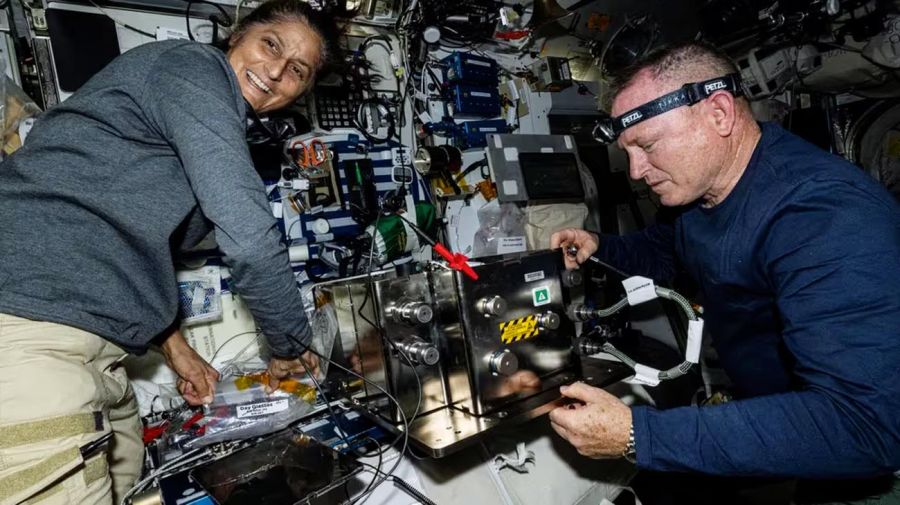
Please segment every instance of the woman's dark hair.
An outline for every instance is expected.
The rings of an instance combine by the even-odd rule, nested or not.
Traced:
[[[339,42],[342,32],[335,21],[337,14],[326,10],[316,10],[303,0],[268,0],[245,16],[241,18],[227,40],[223,42],[224,48],[230,47],[230,41],[240,39],[252,26],[275,23],[300,21],[305,23],[318,34],[322,42],[320,62],[316,75],[322,76],[339,66],[343,60],[342,53]]]

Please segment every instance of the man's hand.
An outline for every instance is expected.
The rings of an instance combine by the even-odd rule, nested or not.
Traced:
[[[554,409],[550,414],[551,425],[557,433],[575,447],[581,455],[596,459],[605,458],[616,458],[622,456],[627,445],[632,424],[631,409],[615,397],[603,390],[579,382],[568,386],[561,386],[561,393],[566,397],[578,400],[578,402]]]
[[[567,269],[575,269],[581,264],[588,260],[591,255],[598,250],[599,244],[599,237],[592,233],[583,230],[572,228],[567,228],[556,232],[552,235],[550,245],[551,249],[563,248],[565,263]],[[574,257],[569,254],[567,250],[571,246],[577,247],[577,253]]]
[[[179,377],[177,384],[178,391],[189,404],[194,406],[212,403],[215,392],[215,386],[220,374],[204,360],[186,341],[178,329],[176,330],[160,345],[168,365]]]
[[[317,356],[310,351],[306,351],[300,358],[294,359],[281,359],[273,357],[270,361],[268,370],[270,381],[266,389],[266,393],[271,393],[277,389],[280,383],[280,380],[290,375],[311,372],[314,376],[319,374],[319,361]],[[312,369],[307,371],[307,364]]]

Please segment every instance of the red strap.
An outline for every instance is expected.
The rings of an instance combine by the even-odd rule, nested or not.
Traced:
[[[161,436],[165,432],[169,425],[169,421],[166,421],[158,425],[148,427],[144,427],[143,432],[143,443],[146,445],[152,442]]]
[[[517,40],[526,37],[530,32],[527,30],[514,30],[512,31],[502,32],[496,33],[495,38],[503,40]]]
[[[478,280],[478,274],[468,265],[466,256],[460,253],[452,253],[441,244],[437,243],[434,247],[434,250],[447,261],[450,267],[455,270],[461,271],[473,280]]]
[[[189,429],[198,422],[204,417],[203,411],[198,411],[181,426],[184,431]]]

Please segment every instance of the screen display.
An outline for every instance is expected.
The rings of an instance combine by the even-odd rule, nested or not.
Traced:
[[[343,483],[361,468],[357,462],[317,442],[306,435],[285,430],[255,444],[192,471],[191,475],[212,497],[218,505],[289,505],[317,496]]]
[[[584,194],[579,170],[575,155],[569,152],[557,153],[542,153],[519,153],[518,158],[529,200],[584,199]]]
[[[74,92],[121,53],[114,21],[105,15],[65,10],[57,8],[50,8],[45,11],[52,45],[53,58],[60,87],[64,92]]]

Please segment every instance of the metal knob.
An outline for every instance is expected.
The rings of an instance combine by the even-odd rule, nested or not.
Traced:
[[[508,350],[497,351],[492,354],[489,359],[489,366],[492,373],[498,375],[508,376],[518,371],[518,360],[516,355]]]
[[[403,354],[409,358],[413,365],[419,365],[434,366],[439,360],[440,356],[436,347],[432,344],[418,339],[396,343],[397,347]]]
[[[426,303],[420,302],[407,302],[389,309],[389,314],[396,322],[405,322],[411,324],[426,324],[432,321],[434,314],[432,307]]]
[[[477,310],[486,317],[499,316],[506,312],[507,308],[507,303],[501,296],[492,296],[483,298],[477,302]]]
[[[580,286],[583,282],[583,276],[580,270],[566,270],[561,275],[561,280],[564,287],[570,288]]]
[[[599,341],[587,338],[582,338],[576,343],[575,348],[577,354],[583,356],[590,356],[599,353],[603,351],[603,343]]]
[[[582,304],[573,304],[568,307],[567,311],[567,315],[571,321],[576,322],[583,322],[592,319],[594,315],[592,310],[588,308]]]
[[[555,312],[548,312],[540,316],[538,320],[539,326],[544,329],[555,330],[559,328],[560,324],[560,317]]]

